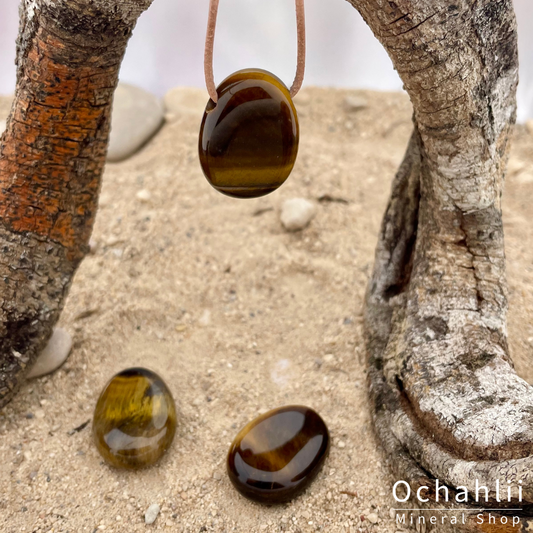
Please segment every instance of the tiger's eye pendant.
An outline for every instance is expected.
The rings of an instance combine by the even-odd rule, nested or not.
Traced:
[[[210,184],[219,191],[231,197],[244,198],[260,197],[274,191],[284,183],[292,170],[298,153],[299,131],[297,113],[288,89],[279,78],[267,71],[259,69],[243,69],[229,76],[217,87],[218,103],[209,100],[201,124],[199,140],[199,156],[203,172]]]

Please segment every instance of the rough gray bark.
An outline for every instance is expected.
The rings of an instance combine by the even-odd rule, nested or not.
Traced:
[[[505,488],[509,479],[515,497],[521,484],[525,502],[533,504],[533,389],[515,373],[508,352],[506,337],[507,294],[501,211],[501,197],[510,135],[516,114],[515,94],[518,78],[516,23],[511,0],[349,0],[360,12],[390,55],[414,106],[414,132],[403,163],[395,179],[379,237],[374,270],[367,292],[365,318],[371,396],[377,433],[399,479],[406,479],[415,487],[434,484],[435,477],[452,487],[466,486],[471,492],[476,481],[491,488],[491,501],[483,506],[516,507],[517,502],[496,503],[494,489],[497,478]],[[471,520],[467,526],[449,530],[484,531]],[[435,507],[434,494],[429,506]]]
[[[108,139],[112,99],[123,54],[138,16],[152,0],[23,0],[20,7],[20,31],[17,44],[17,86],[14,104],[0,143],[0,336],[0,408],[13,397],[39,352],[45,345],[59,316],[73,276],[85,253],[93,225]]]

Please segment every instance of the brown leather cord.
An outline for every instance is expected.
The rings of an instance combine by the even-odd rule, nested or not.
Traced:
[[[297,68],[296,75],[290,90],[291,97],[294,98],[301,88],[303,82],[305,70],[306,46],[305,19],[305,15],[304,0],[296,0],[297,37],[298,54],[297,57]]]
[[[206,86],[210,97],[216,105],[218,98],[214,79],[213,66],[213,59],[214,43],[219,0],[210,0],[204,59],[204,67]],[[291,97],[295,96],[301,88],[303,82],[305,69],[306,44],[305,29],[305,17],[304,0],[296,0],[297,40],[298,51],[296,76],[290,90]]]
[[[207,31],[204,58],[204,71],[207,90],[214,103],[217,103],[218,98],[216,90],[216,86],[214,81],[213,64],[213,56],[214,42],[218,9],[219,0],[210,0]]]

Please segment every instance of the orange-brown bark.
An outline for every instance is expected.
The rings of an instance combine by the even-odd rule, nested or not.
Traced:
[[[0,408],[13,397],[39,352],[49,338],[62,309],[76,269],[87,251],[96,212],[110,126],[111,106],[121,61],[137,16],[150,4],[149,0],[127,0],[116,9],[109,3],[81,0],[58,1],[52,2],[22,2],[20,31],[17,54],[18,77],[15,99],[5,132],[0,142],[0,314]]]
[[[29,231],[69,248],[69,259],[81,259],[93,225],[101,174],[104,165],[109,126],[110,108],[118,71],[116,61],[106,65],[106,57],[93,56],[82,62],[69,63],[64,61],[69,54],[70,43],[41,26],[35,35],[34,43],[25,60],[24,77],[20,79],[13,110],[0,153],[0,215],[6,227],[15,232]]]

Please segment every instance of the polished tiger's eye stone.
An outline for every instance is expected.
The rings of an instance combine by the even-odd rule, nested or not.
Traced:
[[[176,413],[174,401],[168,388],[158,375],[146,368],[130,368],[115,375],[108,383],[97,401],[93,421],[93,436],[97,449],[107,462],[116,467],[131,469],[136,469],[155,464],[171,445],[176,429]]]
[[[217,190],[232,197],[245,198],[263,196],[275,190],[284,183],[292,170],[297,156],[299,136],[299,128],[296,110],[288,90],[281,80],[267,71],[258,69],[243,69],[229,76],[217,88],[218,104],[209,99],[201,124],[199,140],[199,153],[202,169],[209,183]]]
[[[231,445],[227,459],[227,469],[231,482],[242,495],[257,502],[270,504],[287,502],[302,492],[316,476],[325,461],[329,448],[329,432],[322,418],[312,409],[302,406],[287,406],[267,412],[249,423],[241,430]]]

